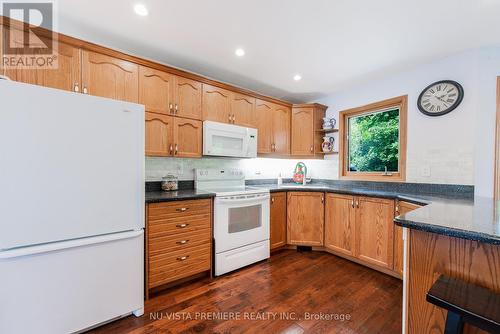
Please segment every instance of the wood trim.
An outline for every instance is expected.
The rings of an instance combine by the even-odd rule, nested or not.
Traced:
[[[321,251],[329,253],[343,258],[364,266],[377,271],[388,275],[401,280],[401,276],[397,273],[387,268],[381,267],[372,263],[364,261],[364,260],[346,254],[335,250],[324,247],[313,247],[314,252],[315,251]]]
[[[92,51],[124,60],[132,62],[138,65],[146,66],[155,69],[190,79],[238,93],[251,96],[259,99],[289,107],[293,105],[286,101],[264,95],[247,89],[211,79],[201,75],[171,66],[149,59],[136,56],[96,44],[63,34],[51,31],[41,28],[37,28],[33,27],[39,34],[49,38],[53,38],[59,41],[88,51]],[[14,27],[23,30],[23,22],[18,21],[4,16],[0,16],[0,25],[10,27]]]
[[[497,76],[497,84],[496,105],[497,103],[496,110],[496,119],[495,142],[495,155],[494,176],[494,199],[499,201],[500,197],[500,151],[499,153],[500,147],[500,76]]]
[[[339,113],[339,178],[349,180],[359,180],[378,181],[397,182],[406,181],[407,128],[407,112],[408,96],[405,95],[389,99],[350,109],[344,110]],[[382,173],[375,172],[365,173],[353,173],[348,171],[346,166],[347,160],[345,156],[347,152],[346,143],[346,126],[347,118],[353,116],[371,112],[386,108],[398,106],[400,110],[400,129],[399,144],[400,150],[399,169],[399,173],[392,173],[392,176],[383,176]]]

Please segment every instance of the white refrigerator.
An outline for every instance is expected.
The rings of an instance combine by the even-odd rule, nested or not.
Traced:
[[[9,81],[0,80],[0,334],[29,333],[68,333],[77,332],[132,313],[139,317],[144,311],[143,286],[144,266],[144,107],[140,105]]]

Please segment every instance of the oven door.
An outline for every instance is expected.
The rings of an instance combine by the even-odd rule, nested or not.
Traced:
[[[214,122],[210,121],[205,121],[203,125],[204,129],[203,134],[203,154],[213,156],[242,157],[247,157],[248,153],[248,142],[249,144],[247,128],[239,126]]]
[[[267,193],[263,194],[255,194],[215,197],[214,224],[215,252],[220,253],[240,247],[269,239],[270,229],[269,225],[270,217],[270,205],[269,203],[270,195]]]

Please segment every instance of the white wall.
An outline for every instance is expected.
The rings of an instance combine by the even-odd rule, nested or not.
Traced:
[[[443,183],[458,184],[476,184],[479,194],[491,196],[493,161],[493,148],[496,82],[496,75],[500,75],[500,47],[493,48],[473,50],[454,55],[398,74],[355,87],[351,87],[330,96],[319,102],[330,106],[327,115],[338,118],[338,111],[401,95],[408,95],[408,135],[407,158],[407,182]],[[420,92],[430,83],[443,79],[451,79],[460,82],[464,86],[465,96],[461,105],[451,113],[440,117],[429,117],[420,113],[416,105],[416,101]],[[430,175],[425,174],[425,169],[430,169]]]
[[[484,196],[492,196],[493,181],[494,136],[496,101],[496,76],[500,75],[500,46],[496,46],[464,52],[417,67],[411,70],[336,92],[320,102],[329,106],[328,113],[330,117],[338,117],[338,111],[401,95],[408,95],[407,182],[462,184],[475,185],[476,194]],[[177,173],[181,179],[187,180],[194,179],[193,168],[243,168],[248,179],[276,178],[280,171],[284,177],[291,177],[293,168],[298,160],[290,159],[228,159],[210,158],[196,159],[146,158],[146,175],[148,180],[160,180],[162,176],[169,172]],[[460,82],[464,86],[465,96],[461,105],[451,113],[440,117],[429,117],[420,113],[416,105],[418,94],[429,84],[440,79],[451,79]],[[315,178],[338,179],[338,156],[329,156],[327,160],[304,160],[310,171],[310,175]],[[425,173],[426,169],[431,171],[429,176]]]

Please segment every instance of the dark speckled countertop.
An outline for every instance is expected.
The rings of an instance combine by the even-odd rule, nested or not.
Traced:
[[[305,186],[288,183],[278,186],[274,180],[263,180],[261,181],[246,181],[250,186],[268,189],[272,192],[289,191],[310,191],[339,193],[353,195],[370,196],[382,198],[397,199],[423,206],[422,207],[395,218],[395,223],[401,226],[424,231],[500,245],[500,227],[497,206],[492,199],[484,198],[474,198],[473,186],[400,183],[391,183],[348,181],[316,181]],[[146,203],[152,203],[187,199],[212,198],[216,194],[190,189],[184,189],[176,192],[146,191]]]

